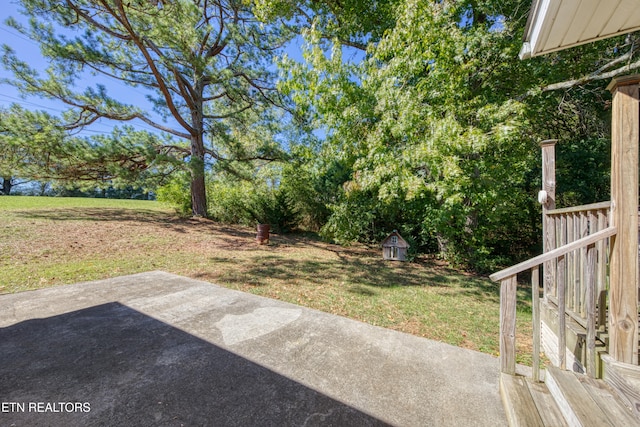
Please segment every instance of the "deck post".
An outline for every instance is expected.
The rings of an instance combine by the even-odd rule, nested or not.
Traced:
[[[639,92],[640,74],[614,79],[607,88],[613,93],[612,110],[611,189],[611,222],[618,230],[611,243],[609,312],[609,322],[610,342],[609,353],[613,359],[619,362],[638,365],[638,182],[638,151],[640,123]]]
[[[540,142],[542,154],[542,190],[547,194],[542,203],[543,246],[543,252],[547,252],[556,248],[556,235],[555,231],[554,220],[548,216],[547,212],[555,208],[556,193],[555,146],[558,140],[553,139]],[[546,302],[548,296],[554,293],[556,267],[555,269],[554,261],[549,261],[544,264],[543,272],[544,276],[543,285],[543,297]]]
[[[516,375],[516,317],[517,285],[517,275],[513,275],[501,280],[500,303],[501,310],[500,313],[500,358],[501,372],[511,375]]]

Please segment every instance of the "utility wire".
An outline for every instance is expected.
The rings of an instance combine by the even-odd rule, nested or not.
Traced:
[[[7,98],[18,104],[22,106],[33,106],[57,112],[63,112],[63,110],[58,109],[27,101],[14,97],[8,95],[0,94],[0,98],[1,97]],[[142,124],[138,123],[133,125],[134,127],[144,129],[148,131],[152,131],[157,132],[157,130],[149,126]],[[97,122],[92,124],[92,126],[100,126],[109,129],[113,129],[116,125],[111,125],[104,123]],[[105,131],[90,129],[84,129],[80,132],[88,132],[95,133],[110,134],[110,131]]]
[[[64,111],[56,108],[49,107],[22,99],[7,95],[3,94],[0,94],[0,97],[8,98],[8,99],[13,101],[23,106],[25,105],[29,105],[34,106],[45,109],[58,112],[62,112]]]
[[[1,30],[13,36],[21,39],[39,48],[40,46],[38,43],[31,39],[13,31],[11,31],[7,25],[3,23],[0,23],[0,30]],[[124,89],[135,92],[143,96],[147,96],[148,94],[141,91],[134,87],[127,85],[123,82],[113,78],[110,78],[109,81],[110,84],[117,84]]]
[[[15,37],[19,38],[32,44],[39,47],[39,45],[34,41],[20,34],[15,32],[8,29],[9,27],[5,24],[1,24],[3,25],[0,27],[0,31],[1,30],[14,36]]]
[[[3,94],[0,94],[0,97],[6,98],[23,106],[33,106],[56,112],[62,113],[64,110],[47,106],[22,99]],[[38,47],[40,46],[37,42],[16,32],[11,30],[6,24],[0,22],[0,30],[12,35],[11,36],[16,37]],[[128,85],[123,82],[116,79],[110,79],[109,84],[117,84],[128,91],[132,91],[146,97],[148,94]],[[144,124],[136,124],[135,127],[141,128],[150,131],[156,132],[159,130]],[[99,123],[95,124],[106,127],[110,125]],[[92,131],[96,133],[101,131]],[[91,131],[87,129],[86,131]]]

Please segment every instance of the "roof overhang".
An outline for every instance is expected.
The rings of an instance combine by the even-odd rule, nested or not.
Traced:
[[[525,30],[524,43],[520,53],[520,58],[525,59],[634,31],[640,30],[640,2],[636,0],[533,0],[531,9]]]

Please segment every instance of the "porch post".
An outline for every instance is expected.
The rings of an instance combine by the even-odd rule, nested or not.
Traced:
[[[552,219],[548,217],[547,211],[555,209],[556,190],[555,151],[555,146],[558,141],[554,139],[540,142],[542,153],[542,190],[544,194],[539,200],[542,204],[542,210],[543,216],[542,220],[543,232],[543,252],[547,252],[556,248],[556,238],[555,227]],[[543,297],[546,302],[549,295],[555,295],[555,282],[556,269],[553,261],[549,261],[544,264],[543,275],[543,288],[544,290]]]
[[[617,235],[612,238],[611,245],[610,270],[609,320],[610,343],[609,354],[618,362],[638,365],[638,183],[638,151],[640,122],[639,91],[640,75],[636,75],[614,79],[607,88],[613,93],[612,110],[611,190],[611,223],[617,227]]]

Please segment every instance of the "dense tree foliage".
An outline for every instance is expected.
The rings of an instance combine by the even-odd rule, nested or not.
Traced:
[[[380,23],[379,31],[371,30],[363,61],[349,61],[349,36],[338,32],[328,37],[321,19],[305,29],[307,64],[284,60],[282,65],[289,79],[281,85],[318,129],[327,133],[322,145],[316,149],[315,172],[339,166],[341,179],[335,182],[322,231],[325,236],[344,242],[355,240],[377,242],[393,228],[398,228],[426,250],[435,250],[453,262],[484,270],[534,253],[539,240],[539,208],[534,200],[539,184],[539,141],[550,138],[559,138],[558,177],[561,203],[580,204],[608,198],[608,95],[599,76],[627,71],[617,67],[624,60],[630,60],[636,50],[636,34],[523,62],[518,57],[529,1],[419,1],[407,0],[385,3],[387,15]],[[341,2],[342,8],[358,7],[359,2]],[[345,28],[351,28],[350,15],[345,15]],[[310,182],[326,179],[321,173]]]
[[[511,246],[504,241],[515,224],[524,229],[519,234],[520,248],[531,245],[531,229],[526,235],[530,205],[523,190],[525,173],[535,155],[534,144],[526,129],[525,107],[513,98],[517,80],[513,73],[518,64],[508,67],[502,63],[516,56],[518,48],[502,16],[508,6],[503,4],[500,12],[483,9],[475,3],[421,2],[397,2],[393,15],[395,25],[376,41],[370,42],[365,59],[358,64],[344,63],[342,43],[337,38],[327,42],[321,33],[310,28],[307,34],[309,67],[290,62],[284,64],[291,79],[283,86],[320,127],[329,132],[319,157],[339,164],[348,172],[339,186],[339,197],[330,207],[331,213],[322,231],[325,235],[339,241],[363,240],[376,241],[396,227],[426,248],[437,248],[447,258],[479,266],[496,253],[496,245]]]
[[[81,63],[117,74],[119,79],[158,90],[154,105],[183,126],[179,131],[154,126],[189,140],[190,148],[171,141],[149,141],[149,158],[160,160],[146,170],[158,173],[160,164],[175,165],[181,153],[191,160],[191,168],[178,170],[158,192],[159,197],[195,214],[206,212],[217,221],[245,224],[267,221],[282,231],[297,227],[321,232],[324,237],[342,243],[357,241],[375,243],[395,228],[419,251],[439,254],[453,263],[478,270],[492,269],[539,251],[540,208],[535,199],[540,183],[540,140],[558,139],[558,203],[567,206],[609,199],[609,93],[604,88],[610,78],[640,67],[635,57],[640,46],[640,35],[632,34],[525,61],[517,58],[531,0],[380,0],[267,0],[216,2],[157,2],[165,8],[115,1],[95,1],[73,12],[56,9],[59,25],[81,25],[91,31],[77,39],[55,38],[53,28],[34,26],[30,31],[62,65]],[[19,75],[25,91],[47,91],[78,104],[75,116],[64,117],[81,124],[100,116],[125,119],[147,116],[134,107],[116,102],[97,89],[83,95],[67,93],[67,85],[52,91],[56,79],[38,79],[9,51],[4,57]],[[294,33],[303,41],[303,62],[281,55],[276,89],[275,68],[265,65],[263,53]],[[58,7],[60,2],[23,0],[35,16],[42,16],[44,4]],[[123,47],[108,55],[103,46],[114,38],[124,40]],[[203,187],[207,175],[206,198],[193,199],[194,187]],[[202,153],[217,160],[205,169]],[[61,81],[72,82],[74,73],[64,71]],[[168,38],[168,29],[180,25],[179,33]],[[108,138],[95,143],[100,147],[110,147]],[[153,64],[161,68],[157,73],[146,69]],[[85,14],[90,5],[97,15]],[[127,135],[116,135],[113,144]]]

